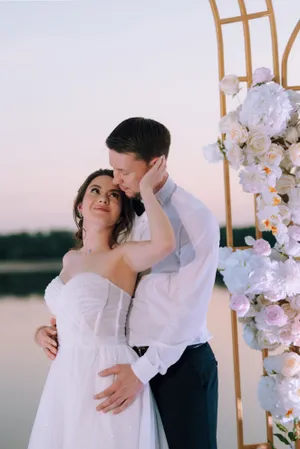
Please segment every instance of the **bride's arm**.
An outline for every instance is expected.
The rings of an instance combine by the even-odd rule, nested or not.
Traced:
[[[141,242],[128,242],[121,245],[121,248],[125,262],[136,272],[141,272],[151,267],[155,264],[162,260],[175,249],[176,243],[173,228],[167,216],[157,200],[153,192],[153,186],[159,182],[165,172],[165,161],[161,158],[144,177],[140,184],[140,192],[144,203],[145,209],[148,219],[150,234],[150,240]]]

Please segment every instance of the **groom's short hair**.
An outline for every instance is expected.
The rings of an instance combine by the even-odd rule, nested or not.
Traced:
[[[111,133],[106,140],[107,147],[119,153],[134,153],[137,159],[144,160],[147,164],[154,158],[164,155],[167,159],[171,142],[171,136],[169,130],[162,124],[154,120],[140,117],[136,117],[127,119],[120,123]]]

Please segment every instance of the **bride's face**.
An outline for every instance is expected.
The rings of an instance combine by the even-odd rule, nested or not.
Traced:
[[[113,179],[108,176],[98,176],[91,181],[87,188],[82,202],[78,207],[78,209],[82,214],[84,221],[84,225],[90,224],[99,225],[107,227],[112,227],[116,224],[120,217],[122,204],[121,203],[121,196],[120,191],[113,183]]]

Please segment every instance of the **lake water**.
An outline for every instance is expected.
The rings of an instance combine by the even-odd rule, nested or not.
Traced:
[[[31,428],[40,396],[50,363],[45,357],[43,351],[36,346],[33,339],[34,330],[37,326],[48,322],[50,317],[48,310],[41,296],[37,295],[21,296],[11,296],[5,295],[0,300],[0,449],[26,449]],[[236,449],[236,427],[234,393],[234,380],[232,355],[230,313],[228,306],[228,294],[225,289],[215,288],[209,313],[209,328],[213,335],[211,343],[219,363],[220,394],[219,409],[219,449]],[[245,443],[250,444],[266,441],[265,430],[265,415],[258,405],[256,394],[256,388],[261,372],[261,354],[246,347],[240,338],[241,369],[244,419],[244,433]]]

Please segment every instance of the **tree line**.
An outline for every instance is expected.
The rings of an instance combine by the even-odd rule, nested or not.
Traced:
[[[76,243],[73,232],[66,230],[55,230],[48,232],[26,233],[27,232],[3,235],[0,235],[0,261],[26,261],[49,260],[60,260],[67,251],[75,247]],[[233,234],[234,246],[245,246],[244,238],[248,235],[255,236],[255,227],[247,227],[245,228],[237,228],[233,230]],[[221,227],[220,232],[220,246],[226,246],[226,231],[225,227]],[[263,237],[273,245],[274,243],[274,238],[270,232],[263,233]]]

